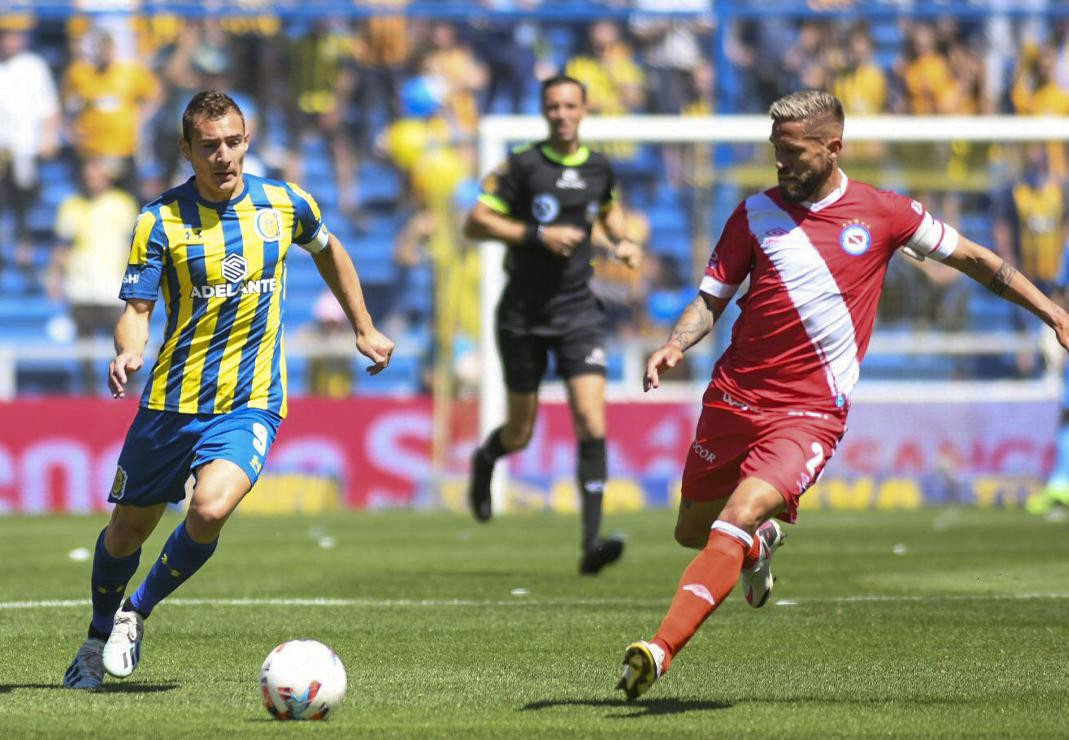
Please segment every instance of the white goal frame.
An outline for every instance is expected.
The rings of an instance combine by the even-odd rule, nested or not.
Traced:
[[[846,118],[845,141],[907,142],[976,141],[1018,142],[1069,141],[1069,117],[1037,116],[878,116]],[[649,116],[589,117],[582,122],[581,135],[585,142],[623,141],[662,144],[708,143],[762,143],[768,140],[772,121],[764,115],[730,115],[705,117]],[[1016,381],[867,382],[862,379],[853,395],[856,400],[968,401],[976,398],[1014,400],[1055,399],[1060,391],[1060,379],[1055,372],[1039,379]],[[504,244],[490,241],[481,243],[481,336],[482,378],[479,413],[480,440],[504,421],[506,397],[495,338],[494,311],[505,282],[503,266]],[[510,144],[539,140],[546,136],[546,124],[540,116],[485,116],[479,124],[479,161],[480,179],[506,158]],[[883,348],[903,352],[959,354],[1005,351],[1023,347],[1021,335],[971,332],[951,335],[936,333],[912,337],[905,345]],[[657,394],[642,394],[638,383],[609,383],[609,401],[634,401],[699,400],[707,381],[666,382]],[[495,510],[502,510],[507,471],[500,465],[493,482]],[[563,398],[561,384],[549,384],[540,391],[545,399]],[[638,367],[641,374],[642,358],[629,358],[624,366]],[[872,349],[882,349],[879,336],[873,338]],[[773,172],[769,171],[769,185],[773,183]]]

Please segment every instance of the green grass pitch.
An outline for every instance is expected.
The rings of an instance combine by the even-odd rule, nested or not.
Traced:
[[[773,563],[778,582],[771,602],[758,612],[733,593],[645,698],[628,704],[615,689],[625,644],[654,632],[690,555],[670,539],[675,514],[665,511],[609,516],[605,525],[629,537],[624,560],[595,579],[577,575],[578,517],[538,513],[503,517],[483,527],[458,514],[420,512],[346,513],[326,517],[269,518],[235,515],[213,560],[149,619],[141,666],[127,681],[107,680],[101,693],[64,690],[60,679],[87,626],[89,562],[68,556],[77,547],[91,548],[103,517],[0,518],[0,737],[545,737],[1069,737],[1069,525],[1040,520],[1013,509],[925,509],[907,512],[805,512]],[[260,664],[274,644],[296,637],[313,637],[333,646],[349,669],[349,694],[337,715],[322,723],[277,723],[261,708],[257,681]],[[178,518],[169,514],[145,547],[138,583]],[[335,600],[318,606],[285,602],[303,599]]]

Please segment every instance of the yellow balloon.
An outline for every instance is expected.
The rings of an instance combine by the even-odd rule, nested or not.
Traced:
[[[414,119],[401,119],[391,124],[386,137],[386,149],[392,161],[399,167],[406,170],[411,168],[423,153],[427,146],[429,138],[428,126],[425,121]]]
[[[456,150],[448,147],[434,147],[426,151],[415,163],[412,170],[413,182],[418,189],[428,196],[435,197],[450,195],[464,178],[468,177],[467,167],[463,159]]]

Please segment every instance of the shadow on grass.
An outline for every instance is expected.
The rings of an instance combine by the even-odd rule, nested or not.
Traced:
[[[20,683],[0,684],[0,695],[21,689],[51,689],[69,692],[85,691],[89,693],[106,694],[110,693],[149,694],[170,691],[182,687],[178,682],[163,682],[159,683],[105,683],[103,687],[97,690],[69,689],[61,684],[27,683]]]
[[[665,698],[645,700],[634,702],[619,698],[605,698],[603,699],[551,699],[533,702],[521,707],[519,711],[533,711],[562,706],[583,706],[628,709],[635,710],[627,713],[610,713],[606,717],[624,719],[645,716],[679,714],[687,712],[726,709],[732,707],[730,703],[706,700]]]

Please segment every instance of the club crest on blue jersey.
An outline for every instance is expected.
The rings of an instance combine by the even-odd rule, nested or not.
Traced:
[[[858,256],[867,252],[871,245],[872,237],[867,225],[856,222],[845,225],[840,233],[839,242],[844,251],[853,256]]]
[[[549,193],[539,193],[534,196],[531,207],[531,212],[535,219],[542,223],[550,223],[560,214],[560,206],[559,202],[555,196]]]
[[[257,215],[255,221],[255,228],[260,237],[266,241],[277,241],[281,233],[281,218],[279,212],[274,209],[262,209],[257,211]]]

